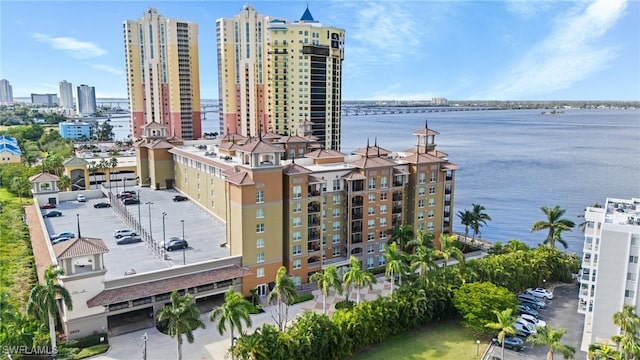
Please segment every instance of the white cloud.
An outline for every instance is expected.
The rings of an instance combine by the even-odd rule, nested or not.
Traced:
[[[626,0],[599,0],[590,4],[579,3],[569,14],[560,14],[555,27],[547,38],[533,47],[515,66],[506,72],[505,78],[481,98],[506,99],[530,98],[537,95],[547,94],[570,87],[576,83],[607,67],[611,61],[617,57],[617,49],[613,46],[608,46],[598,43],[599,39],[612,27],[623,14],[626,7]]]
[[[89,64],[89,66],[97,70],[99,70],[111,73],[117,75],[122,75],[123,71],[120,69],[109,65],[99,64]]]
[[[522,18],[532,18],[539,15],[541,13],[552,9],[554,5],[554,0],[533,0],[535,1],[527,0],[511,0],[506,2],[506,7],[509,12],[514,14]]]
[[[65,51],[71,56],[78,59],[83,59],[102,56],[107,52],[97,45],[91,42],[82,41],[69,37],[52,37],[48,35],[39,33],[35,33],[31,35],[37,41],[46,43],[55,49]]]

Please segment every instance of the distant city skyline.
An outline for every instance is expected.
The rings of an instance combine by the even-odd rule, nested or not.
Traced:
[[[57,2],[2,1],[1,26],[0,78],[8,80],[12,86],[14,98],[27,98],[32,93],[58,93],[61,80],[95,86],[96,98],[127,98],[122,26],[124,20],[138,18],[149,7],[154,7],[165,16],[199,23],[200,91],[202,99],[218,99],[218,89],[215,20],[235,16],[245,4],[253,5],[260,13],[291,20],[298,20],[308,5],[315,19],[325,24],[345,29],[345,59],[343,65],[343,100],[429,100],[433,97],[486,100],[640,100],[640,1],[602,0],[589,2],[515,1],[492,2],[476,1],[322,1],[252,2],[228,1],[206,2],[137,1]]]

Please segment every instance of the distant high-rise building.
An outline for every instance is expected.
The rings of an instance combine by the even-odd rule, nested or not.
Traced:
[[[32,104],[41,105],[49,107],[59,106],[57,105],[59,104],[57,94],[38,94],[32,93],[31,96],[31,100]]]
[[[443,97],[433,97],[431,101],[431,104],[434,105],[448,105],[448,99]]]
[[[131,113],[132,137],[141,138],[145,124],[158,123],[167,127],[169,136],[185,139],[197,139],[201,137],[201,114],[198,49],[198,27],[196,23],[166,18],[158,14],[157,9],[149,8],[139,20],[126,20],[123,25],[124,35],[129,103]]]
[[[1,80],[0,81],[0,103],[12,103],[13,101],[13,96],[12,87],[7,79],[3,79]]]
[[[97,108],[96,106],[95,87],[87,86],[83,84],[77,87],[77,92],[76,99],[77,97],[76,108],[77,114],[81,116],[87,116],[96,113]]]
[[[245,5],[240,13],[232,19],[217,19],[218,74],[219,78],[220,126],[223,133],[235,133],[245,136],[257,136],[259,132],[271,131],[283,135],[301,135],[305,128],[310,127],[312,135],[327,149],[339,150],[341,145],[341,107],[342,63],[344,56],[344,29],[324,26],[314,19],[307,7],[299,21],[291,22],[284,19],[267,17],[256,12],[253,7]]]
[[[67,109],[71,109],[74,108],[74,104],[73,89],[72,83],[65,80],[59,82],[60,100],[60,106]]]

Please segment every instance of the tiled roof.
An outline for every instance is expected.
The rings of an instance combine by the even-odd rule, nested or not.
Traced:
[[[364,168],[385,167],[398,165],[394,162],[383,158],[373,157],[365,157],[349,163],[349,164],[360,168]]]
[[[313,140],[306,138],[298,136],[292,135],[294,136],[283,136],[279,138],[280,139],[274,142],[276,143],[305,143],[313,141]]]
[[[348,180],[361,180],[366,179],[366,176],[357,171],[353,171],[343,176],[342,178]]]
[[[253,153],[267,153],[278,152],[280,153],[284,152],[284,149],[275,146],[267,142],[260,140],[256,138],[253,138],[243,145],[237,146],[237,150]]]
[[[309,175],[308,178],[308,182],[309,184],[316,183],[323,183],[324,181],[324,179],[316,177],[316,176]]]
[[[374,156],[387,156],[390,152],[390,151],[380,147],[373,145],[375,146],[364,147],[357,149],[351,153],[354,154],[366,156],[367,155],[371,157]]]
[[[320,150],[315,150],[305,154],[305,157],[310,158],[322,158],[343,157],[347,156],[345,154],[335,150],[328,149],[318,149]]]
[[[393,168],[393,174],[396,175],[406,174],[410,174],[411,173],[402,168]]]
[[[284,166],[283,170],[283,174],[287,175],[311,173],[311,171],[304,167],[300,165],[293,163],[291,163]]]
[[[422,129],[420,130],[416,131],[412,134],[415,135],[439,135],[439,132],[429,129],[427,134],[427,129]]]
[[[154,121],[150,122],[152,123],[148,123],[142,126],[143,129],[161,129],[166,128],[165,126],[161,124]]]
[[[458,169],[458,165],[453,163],[446,163],[441,166],[441,169],[446,170],[456,170]]]
[[[430,154],[426,154],[422,153],[418,154],[415,153],[408,156],[402,158],[404,161],[412,163],[423,163],[438,162],[442,162],[443,160],[435,156]]]
[[[59,177],[53,174],[47,173],[39,173],[41,174],[34,175],[29,178],[29,181],[33,183],[34,182],[39,182],[58,181]]]
[[[241,170],[237,171],[234,171],[233,169],[229,171],[225,171],[223,174],[227,176],[227,181],[228,181],[237,185],[254,185],[255,183],[251,178],[247,172]]]
[[[54,252],[57,259],[61,259],[77,257],[98,254],[109,252],[108,248],[102,240],[97,238],[87,238],[83,237],[81,238],[76,238],[53,245]]]
[[[140,142],[136,143],[137,148],[138,147],[144,147],[152,149],[170,149],[174,147],[174,145],[165,140],[161,139],[155,139],[151,141],[143,140]]]
[[[15,155],[21,155],[21,149],[16,145],[12,143],[6,142],[0,142],[0,153],[3,152],[7,152],[11,153]]]
[[[268,132],[266,133],[262,133],[261,136],[262,139],[277,139],[283,137],[280,135],[272,132]]]
[[[169,293],[175,290],[185,289],[246,276],[253,273],[247,269],[237,266],[231,266],[229,267],[214,269],[196,273],[178,276],[171,278],[163,279],[111,289],[104,290],[94,297],[87,301],[88,307],[103,306],[165,293]]]
[[[64,161],[63,164],[65,166],[85,166],[90,164],[85,160],[81,158],[74,156]]]
[[[226,134],[222,137],[221,138],[221,142],[225,142],[229,141],[234,142],[242,142],[246,140],[247,138],[239,134]]]

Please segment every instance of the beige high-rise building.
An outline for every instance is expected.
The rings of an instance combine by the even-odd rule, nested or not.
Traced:
[[[184,139],[197,139],[201,137],[201,116],[198,47],[198,27],[195,23],[162,17],[155,8],[149,8],[139,20],[128,20],[123,23],[129,103],[131,114],[132,136],[137,139],[142,136],[142,128],[145,124],[158,123],[167,127],[169,136]]]
[[[312,136],[318,139],[324,148],[339,150],[341,145],[341,109],[342,63],[344,56],[344,29],[324,26],[313,18],[308,8],[297,22],[258,14],[253,7],[246,5],[235,18],[217,20],[218,64],[221,132],[225,134],[237,134],[245,136],[257,136],[259,132],[271,131],[281,135],[303,135],[304,126],[310,127]]]

